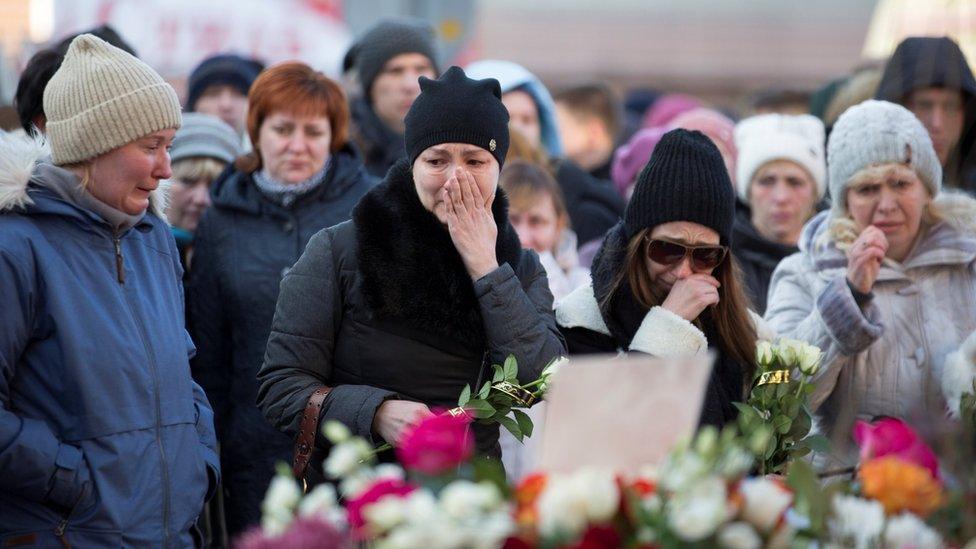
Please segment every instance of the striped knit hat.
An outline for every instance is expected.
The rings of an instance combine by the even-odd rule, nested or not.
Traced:
[[[54,163],[60,166],[90,159],[160,130],[179,127],[181,123],[181,109],[175,90],[144,62],[90,34],[83,34],[73,40],[58,71],[53,75],[44,92],[43,105],[47,117],[46,130]]]

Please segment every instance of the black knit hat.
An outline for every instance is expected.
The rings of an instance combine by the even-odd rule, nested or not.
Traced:
[[[665,134],[655,148],[648,163],[638,176],[632,197],[624,214],[625,229],[628,241],[641,230],[674,221],[694,222],[716,230],[724,246],[729,244],[734,215],[734,190],[722,157],[716,146],[701,132],[676,129]]]
[[[444,143],[466,143],[480,147],[490,152],[502,167],[509,147],[508,112],[501,100],[500,83],[495,79],[471,80],[460,67],[453,66],[437,80],[420,77],[421,92],[412,105],[405,118],[405,148],[411,165],[423,151],[432,146]]]
[[[437,62],[435,35],[433,28],[423,20],[410,18],[386,19],[375,25],[353,44],[343,59],[343,72],[355,67],[362,88],[364,97],[372,104],[370,89],[386,62],[400,54],[419,53],[429,58],[434,68],[435,73],[439,73]]]
[[[230,85],[246,96],[254,80],[263,69],[263,65],[258,61],[231,54],[220,54],[208,58],[201,62],[192,72],[188,79],[188,91],[186,103],[186,110],[191,112],[195,111],[195,104],[208,87],[216,85]]]

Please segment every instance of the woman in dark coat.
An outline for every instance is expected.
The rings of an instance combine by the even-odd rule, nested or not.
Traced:
[[[311,237],[320,230],[348,219],[354,205],[374,183],[345,143],[349,116],[342,92],[335,83],[302,63],[284,63],[268,69],[257,78],[249,94],[248,132],[256,151],[242,158],[213,185],[213,204],[198,226],[190,285],[191,330],[198,349],[192,372],[214,405],[223,468],[226,472],[223,485],[228,533],[233,536],[261,520],[260,505],[278,461],[291,461],[292,441],[268,424],[257,407],[257,372],[262,362],[282,276],[297,261]]]
[[[475,385],[491,375],[490,365],[515,355],[521,381],[535,380],[550,361],[566,352],[556,325],[545,273],[535,253],[521,250],[518,237],[508,221],[505,195],[497,189],[498,174],[508,147],[508,119],[496,80],[469,80],[461,69],[453,67],[438,80],[421,78],[422,92],[405,118],[407,158],[394,166],[383,181],[357,205],[351,221],[318,233],[283,282],[265,361],[260,373],[259,403],[269,421],[289,435],[294,437],[311,394],[324,386],[331,389],[320,412],[320,420],[337,420],[368,441],[397,443],[404,429],[434,408],[454,407],[465,384]],[[479,453],[498,457],[498,426],[474,426]],[[320,435],[315,444],[321,449],[327,444]]]
[[[580,288],[561,301],[555,315],[572,354],[640,352],[662,357],[701,353],[711,348],[717,356],[704,400],[701,423],[722,426],[736,418],[734,402],[743,400],[748,380],[753,379],[757,318],[749,312],[728,249],[734,211],[733,188],[718,149],[701,132],[678,129],[665,134],[640,176],[622,222],[610,231],[592,265],[592,285]]]

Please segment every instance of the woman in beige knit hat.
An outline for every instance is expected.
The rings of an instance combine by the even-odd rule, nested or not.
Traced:
[[[219,474],[211,409],[201,389],[190,379],[189,358],[195,350],[185,331],[180,264],[174,241],[160,211],[159,182],[171,176],[168,148],[182,119],[175,91],[145,63],[89,34],[76,37],[44,94],[50,161],[44,142],[0,138],[0,293],[5,299],[0,315],[0,479],[0,545],[30,543],[40,546],[198,546],[203,542],[193,526]]]

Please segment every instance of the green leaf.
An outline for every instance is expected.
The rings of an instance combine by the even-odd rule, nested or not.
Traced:
[[[500,365],[494,364],[496,365],[492,365],[493,371],[493,376],[491,384],[494,384],[503,381],[505,376],[504,373],[504,369]]]
[[[829,499],[822,487],[816,473],[811,465],[803,460],[796,460],[790,465],[786,480],[787,484],[794,492],[795,510],[800,514],[807,517],[811,523],[812,530],[817,531],[822,529],[829,507]]]
[[[465,385],[465,386],[460,395],[458,402],[458,407],[464,407],[469,401],[471,397],[471,389],[470,385]]]
[[[534,424],[531,418],[524,411],[517,409],[512,410],[515,419],[519,426],[522,433],[527,437],[531,437],[534,429]]]
[[[509,355],[506,359],[504,365],[504,379],[508,381],[517,381],[518,367],[517,362],[514,355]]]
[[[821,453],[827,453],[830,449],[830,441],[825,435],[818,434],[808,436],[802,440],[804,444],[816,452]]]
[[[474,481],[479,482],[489,482],[497,487],[506,499],[511,490],[508,484],[504,468],[502,464],[501,460],[484,456],[477,456],[472,461]]]
[[[773,429],[779,434],[784,435],[789,432],[792,425],[792,419],[784,415],[779,415],[774,418],[772,425]]]
[[[479,399],[486,399],[489,395],[492,383],[486,382],[482,387],[478,395]]]
[[[515,420],[507,416],[498,416],[498,422],[510,432],[518,441],[522,442],[524,438],[524,434],[519,425]]]
[[[492,417],[495,414],[496,410],[491,404],[484,400],[478,399],[474,399],[469,401],[465,408],[472,415],[476,418],[480,419],[484,419]]]

